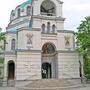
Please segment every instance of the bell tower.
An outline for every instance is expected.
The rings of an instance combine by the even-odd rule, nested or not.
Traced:
[[[64,28],[64,20],[65,20],[62,15],[62,4],[64,3],[58,0],[34,0],[33,3],[33,16],[32,14],[33,19],[33,23],[32,28],[40,28],[42,33],[56,33],[58,29],[59,30],[63,30]]]

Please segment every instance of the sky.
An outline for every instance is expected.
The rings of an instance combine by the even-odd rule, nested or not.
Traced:
[[[77,31],[77,28],[82,20],[84,20],[84,16],[85,17],[90,15],[90,0],[60,0],[64,2],[63,5],[63,17],[66,18],[65,23],[65,28],[63,29],[67,30],[70,30]],[[25,1],[27,0],[0,0],[0,26],[4,32],[5,30],[5,29],[7,26],[9,22],[11,10],[14,9],[16,9],[14,8]]]

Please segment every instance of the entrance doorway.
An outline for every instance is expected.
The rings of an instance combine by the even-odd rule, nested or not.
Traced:
[[[52,75],[51,64],[47,63],[43,63],[42,66],[42,76],[43,80],[45,78],[49,79],[47,78],[52,78]]]
[[[15,63],[13,61],[9,61],[8,64],[8,80],[14,80],[15,76]]]
[[[41,71],[42,75],[42,79],[46,79],[55,78],[57,77],[57,70],[58,72],[57,67],[57,55],[55,46],[51,43],[45,43],[42,48],[42,62],[41,69],[42,73]]]

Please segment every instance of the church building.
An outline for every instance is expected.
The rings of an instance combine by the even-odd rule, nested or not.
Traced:
[[[64,30],[64,24],[65,18],[63,18],[62,9],[63,2],[59,0],[27,0],[27,1],[18,6],[13,10],[11,12],[10,18],[10,22],[7,27],[5,37],[6,35],[5,51],[4,58],[5,56],[4,65],[4,81],[8,81],[7,82],[11,80],[15,81],[15,85],[17,82],[18,81],[30,80],[47,79],[60,79],[65,78],[63,79],[77,78],[75,79],[80,78],[80,72],[79,67],[80,69],[80,62],[79,64],[80,58],[79,54],[75,49],[75,42],[74,31]]]

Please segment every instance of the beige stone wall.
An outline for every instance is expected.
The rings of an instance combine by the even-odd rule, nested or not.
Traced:
[[[69,45],[70,50],[75,50],[75,46],[74,35],[73,33],[64,33],[64,30],[63,32],[59,32],[57,36],[57,42],[58,40],[57,45],[57,50],[68,50],[65,46],[65,36],[66,36],[70,37],[69,41],[70,43],[70,47]]]
[[[55,33],[57,33],[57,30],[64,30],[64,21],[62,21],[56,20],[56,17],[48,17],[36,16],[37,18],[34,17],[33,20],[33,26],[31,27],[36,28],[41,28],[43,23],[44,25],[45,23],[46,29],[47,31],[47,22],[50,22],[51,29],[52,31],[52,25],[55,25],[56,27]],[[42,18],[44,19],[41,19]],[[48,19],[48,20],[47,21],[47,19]],[[42,32],[42,31],[41,30],[41,32]]]
[[[41,37],[41,50],[42,48],[45,43],[50,43],[54,45],[55,45],[55,46],[57,50],[57,34],[52,35],[54,34],[49,35],[51,34],[46,35],[48,34],[42,34]]]
[[[80,78],[79,73],[79,54],[74,52],[60,52],[58,55],[58,77],[61,78]]]
[[[25,35],[30,34],[32,34],[33,35],[32,40],[32,48],[30,49],[35,50],[40,50],[41,43],[41,39],[40,41],[41,37],[40,33],[41,35],[40,31],[36,31],[28,29],[24,29],[24,30],[18,32],[18,49],[27,49],[25,50],[29,49],[27,47],[27,36]]]
[[[17,55],[17,59],[16,72],[16,80],[30,80],[37,79],[41,79],[41,53],[29,52],[31,51],[28,51],[24,52],[18,52]]]

